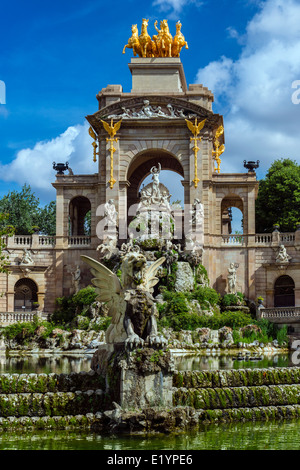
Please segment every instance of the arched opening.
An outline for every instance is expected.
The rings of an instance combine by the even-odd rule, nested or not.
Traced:
[[[38,301],[38,294],[37,296],[38,289],[36,284],[32,279],[24,278],[17,281],[15,285],[14,292],[14,311],[33,311],[33,303]]]
[[[91,204],[88,198],[81,196],[77,196],[70,201],[69,210],[69,236],[86,236],[90,235],[90,218]]]
[[[292,278],[287,275],[283,275],[278,278],[275,283],[274,290],[274,307],[295,307],[295,284]]]
[[[157,167],[159,162],[161,166],[160,182],[164,184],[169,190],[172,195],[171,203],[180,199],[182,207],[184,204],[184,189],[181,183],[184,177],[184,171],[180,162],[172,155],[163,151],[153,151],[139,156],[139,158],[134,159],[129,168],[127,178],[129,183],[127,193],[127,214],[130,207],[139,202],[140,192],[143,186],[145,186],[152,181],[152,177],[150,171],[154,166]],[[128,216],[128,223],[131,221],[132,217]]]
[[[222,200],[221,209],[221,232],[223,235],[236,234],[243,234],[244,232],[243,202],[240,197],[236,196],[226,197]]]

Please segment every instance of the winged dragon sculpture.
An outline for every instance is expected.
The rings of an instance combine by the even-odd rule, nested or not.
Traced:
[[[96,289],[98,296],[98,300],[105,303],[109,308],[109,314],[112,318],[112,322],[106,332],[106,344],[124,343],[126,349],[132,349],[146,345],[163,347],[166,343],[166,339],[158,334],[156,317],[158,316],[156,305],[152,295],[153,288],[158,282],[156,275],[159,268],[165,260],[163,256],[147,267],[147,261],[144,255],[137,250],[134,250],[127,253],[123,256],[121,267],[122,276],[120,281],[117,275],[101,263],[87,256],[83,255],[81,257],[91,268],[91,272],[94,277],[92,281]]]

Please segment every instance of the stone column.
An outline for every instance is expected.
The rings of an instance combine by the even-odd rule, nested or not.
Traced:
[[[68,244],[68,228],[65,221],[66,219],[66,215],[64,212],[64,199],[63,188],[57,188],[56,203],[56,248],[67,248]]]

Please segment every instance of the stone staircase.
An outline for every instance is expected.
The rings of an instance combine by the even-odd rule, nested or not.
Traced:
[[[173,406],[191,407],[198,411],[198,424],[222,421],[227,422],[241,420],[262,420],[284,418],[295,418],[300,417],[300,368],[296,367],[289,368],[248,369],[240,370],[214,371],[197,371],[175,372],[173,379],[174,390],[173,397]]]
[[[97,413],[102,410],[108,405],[110,406],[109,400],[104,391],[103,381],[94,371],[66,374],[0,374],[0,429],[27,427],[35,427],[40,429],[73,427],[89,428],[98,420]]]

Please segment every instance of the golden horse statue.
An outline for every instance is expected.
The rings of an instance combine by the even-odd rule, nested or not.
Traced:
[[[141,34],[139,36],[137,25],[132,25],[132,35],[128,40],[128,44],[124,46],[123,53],[124,54],[127,47],[133,49],[134,56],[138,55],[140,57],[179,57],[181,49],[185,46],[186,50],[189,48],[181,31],[181,24],[179,20],[176,24],[176,34],[173,38],[170,32],[167,20],[160,21],[160,29],[157,28],[157,19],[154,24],[156,30],[158,34],[152,36],[152,40],[148,32],[148,19],[143,19],[142,22]]]
[[[167,21],[168,20],[164,20],[160,22],[160,31],[157,27],[157,21],[155,21],[154,25],[156,30],[159,34],[153,37],[159,57],[172,57],[172,46],[173,38],[169,31],[169,27]]]
[[[185,46],[186,49],[188,49],[188,45],[182,33],[181,34],[181,29],[182,25],[180,21],[179,20],[176,24],[176,34],[173,39],[172,50],[172,57],[179,57],[180,55],[181,49]]]
[[[143,18],[142,23],[141,33],[139,36],[139,42],[141,49],[141,56],[144,57],[151,57],[153,56],[152,51],[152,43],[150,35],[148,33],[147,29],[149,20]]]
[[[162,57],[163,52],[162,50],[163,32],[163,31],[158,29],[157,26],[157,22],[156,20],[154,24],[156,31],[157,29],[158,33],[157,35],[153,35],[152,38],[153,43],[155,46],[153,50],[154,50],[154,56],[157,57]]]
[[[133,51],[134,56],[139,55],[140,57],[141,51],[141,50],[138,33],[138,29],[136,23],[134,26],[133,24],[131,29],[132,31],[132,35],[128,40],[128,44],[124,46],[123,53],[124,55],[126,48],[130,48],[134,50]]]

